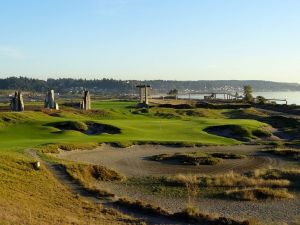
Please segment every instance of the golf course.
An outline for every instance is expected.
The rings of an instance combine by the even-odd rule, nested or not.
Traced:
[[[196,223],[206,221],[202,216],[207,214],[213,225],[218,223],[220,217],[230,218],[240,224],[289,223],[297,219],[300,210],[298,187],[298,180],[300,173],[298,161],[282,155],[274,155],[270,150],[284,150],[289,143],[298,155],[297,141],[282,139],[283,133],[287,136],[292,132],[296,132],[299,127],[274,127],[274,118],[266,113],[253,108],[237,109],[178,108],[165,107],[155,104],[148,108],[136,108],[136,101],[114,100],[99,100],[92,103],[92,110],[85,111],[63,105],[60,110],[38,109],[32,111],[0,113],[0,178],[0,216],[3,223],[14,221],[14,224],[65,224],[89,224],[128,224],[159,223],[165,221],[183,223]],[[181,220],[188,215],[193,220]],[[36,168],[36,162],[41,163],[40,167]]]

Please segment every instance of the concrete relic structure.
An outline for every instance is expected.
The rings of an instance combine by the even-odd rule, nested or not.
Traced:
[[[58,105],[55,101],[54,92],[54,90],[48,90],[48,92],[47,92],[44,104],[44,108],[59,110],[59,106]]]
[[[24,111],[24,105],[22,93],[20,91],[16,91],[13,98],[12,97],[10,106],[12,111],[14,111],[19,112]]]
[[[140,100],[138,105],[136,106],[141,107],[148,107],[149,103],[149,88],[152,86],[148,85],[139,85],[135,86],[139,89],[139,96]]]
[[[84,96],[82,101],[80,103],[80,109],[83,110],[91,110],[91,100],[89,91],[85,90],[84,92]]]

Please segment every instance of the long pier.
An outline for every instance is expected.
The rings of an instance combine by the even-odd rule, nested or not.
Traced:
[[[217,95],[222,95],[224,100],[236,100],[242,98],[239,95],[228,92],[190,92],[188,93],[180,93],[180,95],[188,95],[190,100],[191,98],[191,96],[194,95],[204,95],[204,99],[207,100],[213,100],[217,99]]]

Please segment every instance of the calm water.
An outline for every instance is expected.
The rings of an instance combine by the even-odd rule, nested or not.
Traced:
[[[295,104],[300,105],[300,92],[255,92],[254,91],[253,96],[263,96],[268,99],[287,99],[289,105],[290,104]],[[205,97],[202,95],[193,95],[192,98],[202,99]],[[183,98],[188,98],[188,95],[181,95],[178,97]],[[218,98],[222,98],[223,96],[219,95],[221,96],[217,96]],[[277,102],[282,104],[284,103],[282,102]]]

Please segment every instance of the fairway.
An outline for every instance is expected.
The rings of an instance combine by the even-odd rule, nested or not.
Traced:
[[[172,144],[176,144],[221,145],[231,145],[240,144],[237,140],[207,133],[203,130],[210,126],[223,125],[228,124],[237,125],[252,130],[258,129],[266,125],[262,123],[254,120],[220,119],[214,119],[203,117],[187,117],[167,119],[155,116],[153,113],[138,115],[132,113],[133,102],[104,101],[93,103],[99,107],[98,109],[103,111],[100,116],[96,113],[81,114],[73,110],[46,113],[40,112],[6,113],[0,114],[0,133],[1,137],[0,142],[2,150],[8,149],[19,149],[31,147],[35,147],[42,144],[53,143],[101,143],[105,142],[116,143],[116,142],[123,143],[156,143],[161,144],[165,143]],[[92,121],[104,124],[109,124],[121,129],[121,134],[111,134],[87,135],[75,130],[60,130],[48,124],[62,121],[81,121],[83,122]],[[14,143],[12,148],[12,142]]]

